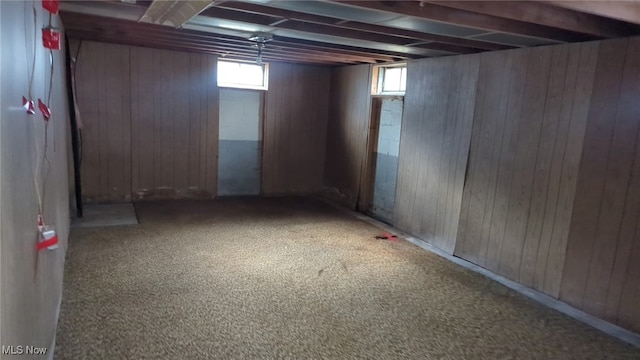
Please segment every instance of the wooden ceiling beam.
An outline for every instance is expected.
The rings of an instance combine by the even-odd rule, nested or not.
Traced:
[[[134,37],[131,33],[121,29],[113,29],[109,32],[99,31],[93,31],[94,34],[115,37],[123,37],[124,39],[133,38],[146,39],[153,41],[157,44],[164,42],[175,44],[183,43],[204,48],[211,48],[235,50],[243,50],[255,56],[258,52],[249,41],[242,44],[236,44],[206,41],[191,39],[185,39],[177,35],[150,33],[143,31],[136,31]],[[377,61],[368,57],[351,55],[337,54],[329,54],[325,51],[290,48],[284,48],[281,46],[271,46],[268,44],[263,50],[274,55],[285,55],[289,54],[299,58],[311,57],[318,58],[324,58],[328,60],[338,58],[342,61],[370,63],[374,63]],[[78,29],[70,26],[67,30],[81,31]]]
[[[251,49],[253,44],[247,40],[243,39],[238,40],[234,39],[214,38],[205,36],[201,37],[186,36],[174,30],[168,29],[168,31],[164,29],[160,31],[147,29],[137,29],[114,26],[106,26],[94,23],[90,26],[83,26],[77,27],[75,23],[68,25],[67,29],[72,29],[80,31],[92,31],[96,33],[115,32],[120,36],[125,36],[130,33],[134,33],[145,36],[149,38],[159,38],[181,42],[200,45],[221,45],[231,48],[244,48]],[[278,47],[289,47],[290,51],[294,51],[302,53],[311,52],[321,54],[327,54],[327,49],[315,49],[311,50],[295,45],[291,46],[283,43]],[[378,59],[371,59],[370,55],[354,54],[347,54],[339,53],[340,58],[350,58],[355,61],[374,62]],[[390,59],[383,59],[391,62],[391,57]],[[268,45],[267,48],[272,48]]]
[[[312,33],[352,39],[363,40],[396,45],[405,45],[412,42],[407,38],[375,33],[366,32],[316,23],[306,22],[294,20],[290,20],[279,24],[273,27]],[[273,23],[275,19],[270,16],[217,7],[206,9],[200,16],[208,16],[228,20],[268,26]]]
[[[527,1],[427,1],[428,3],[471,12],[542,25],[604,38],[629,36],[640,33],[639,27],[628,23],[594,15],[552,6],[546,3]]]
[[[231,1],[219,5],[218,7],[208,9],[201,15],[211,16],[215,17],[219,8],[223,8],[240,10],[245,13],[262,14],[274,17],[279,17],[284,20],[318,24],[338,28],[384,35],[393,34],[393,36],[405,38],[413,40],[404,43],[411,43],[417,40],[428,42],[435,42],[453,46],[447,47],[437,46],[440,50],[458,53],[465,53],[476,52],[480,50],[501,50],[513,48],[512,46],[492,43],[478,40],[466,39],[449,36],[440,35],[384,26],[353,21],[346,21],[342,19],[287,10],[250,3]],[[286,24],[283,26],[280,22],[275,22],[268,25],[286,28]],[[469,49],[476,50],[471,52]]]
[[[636,1],[579,1],[548,1],[548,3],[554,6],[599,16],[615,19],[635,24],[640,24],[640,2]]]
[[[352,50],[369,54],[372,56],[386,56],[390,58],[390,61],[398,61],[403,60],[424,58],[425,56],[403,53],[386,51],[382,50],[367,48],[356,47],[352,46],[335,44],[330,44],[322,42],[301,39],[279,36],[273,38],[287,43],[303,44],[309,46],[316,46],[323,47],[330,46],[331,49],[341,49]]]
[[[147,34],[139,34],[141,33],[123,35],[116,32],[110,33],[91,33],[99,39],[100,37],[112,39],[121,39],[124,41],[131,40],[146,41],[156,46],[161,46],[166,43],[171,46],[180,45],[188,46],[193,49],[222,51],[223,53],[228,51],[246,54],[250,58],[254,59],[257,55],[257,50],[247,46],[243,47],[226,44],[187,42],[182,41],[161,36],[150,36]],[[336,62],[337,59],[339,62],[362,63],[374,63],[375,61],[366,58],[343,56],[337,56],[330,54],[318,52],[308,52],[288,51],[285,49],[265,48],[262,54],[274,57],[281,57],[285,56],[294,59],[310,59],[330,61]],[[72,29],[74,36],[78,38],[82,37],[81,33],[76,30]]]
[[[318,34],[365,41],[369,41],[388,44],[404,46],[412,42],[410,39],[388,35],[365,32],[343,28],[338,28],[327,25],[312,23],[307,23],[299,21],[290,21],[277,25],[277,27],[292,30]]]
[[[278,26],[287,29],[335,36],[359,40],[364,40],[389,44],[405,46],[411,47],[415,40],[411,39],[359,31],[345,28],[341,29],[328,25],[324,25],[290,20]],[[452,54],[463,54],[476,53],[483,50],[454,45],[438,43],[426,43],[419,46],[421,48],[451,53]]]
[[[217,56],[221,59],[225,59],[231,57],[247,61],[251,61],[255,60],[255,52],[246,51],[224,47],[208,46],[201,46],[185,43],[178,43],[170,41],[158,41],[153,39],[136,37],[130,37],[124,38],[119,36],[90,33],[74,30],[70,30],[69,36],[76,39],[83,40],[96,41],[161,49],[212,54]],[[274,54],[267,51],[263,54],[264,61],[277,61],[302,62],[312,64],[337,65],[354,64],[359,64],[360,62],[332,57],[320,57],[310,56],[302,57],[289,54],[284,55]]]
[[[566,42],[572,42],[592,40],[599,38],[592,35],[578,33],[561,29],[504,18],[476,13],[428,3],[423,1],[381,1],[377,0],[367,1],[339,0],[329,0],[338,3],[363,8],[389,12],[409,16],[417,17],[456,25],[512,34]]]
[[[478,50],[461,47],[453,47],[452,45],[436,43],[416,43],[412,44],[412,48],[413,47],[426,49],[440,51],[449,52],[457,54],[468,54],[481,52]]]
[[[397,57],[390,56],[376,53],[366,53],[334,47],[329,49],[323,46],[314,45],[310,45],[303,43],[296,43],[288,41],[279,40],[281,37],[276,37],[270,44],[278,45],[284,47],[290,47],[294,49],[307,49],[317,51],[328,52],[334,54],[354,55],[366,57],[373,59],[379,62],[389,62],[396,61]]]
[[[223,35],[192,30],[178,29],[174,29],[170,27],[144,23],[140,23],[119,19],[65,12],[61,12],[63,23],[65,26],[70,25],[87,29],[98,28],[102,29],[115,28],[123,28],[132,31],[144,31],[156,33],[175,34],[182,37],[191,38],[196,38],[211,41],[220,41],[239,44],[248,42],[242,38]]]
[[[111,18],[65,12],[61,12],[63,17],[63,21],[67,24],[77,24],[87,29],[96,27],[107,28],[125,26],[132,31],[146,31],[157,33],[175,34],[176,36],[202,39],[208,41],[218,41],[228,43],[247,44],[247,39],[212,33],[193,30],[177,29],[173,29],[169,27],[150,24],[136,23],[129,21]],[[360,56],[364,58],[372,58],[378,61],[396,61],[400,59],[418,58],[422,56],[365,48],[315,41],[290,38],[277,35],[273,37],[273,44],[295,48],[310,49],[326,52],[348,55]]]
[[[189,39],[210,43],[215,42],[231,45],[247,46],[251,44],[246,39],[211,33],[192,30],[176,29],[159,25],[136,23],[131,21],[65,12],[62,12],[63,22],[68,28],[73,27],[87,31],[113,31],[113,29],[121,29],[122,36],[128,32],[135,32],[149,34],[161,34],[185,41]],[[310,50],[330,54],[336,54],[340,57],[351,57],[359,62],[385,62],[398,60],[395,54],[388,55],[354,47],[342,46],[335,47],[331,44],[316,42],[297,43],[295,40],[291,42],[286,38],[274,37],[274,42],[283,47],[290,47],[294,51]]]

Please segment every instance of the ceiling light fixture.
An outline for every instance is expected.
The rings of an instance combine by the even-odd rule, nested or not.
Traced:
[[[262,60],[262,56],[263,50],[266,45],[266,43],[271,42],[273,38],[271,34],[263,33],[258,33],[260,34],[255,34],[251,36],[248,40],[255,42],[258,49],[258,52],[256,60],[256,64],[261,65],[263,64]]]

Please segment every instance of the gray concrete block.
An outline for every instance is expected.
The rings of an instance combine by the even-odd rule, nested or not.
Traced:
[[[246,195],[259,195],[260,191],[260,161],[261,141],[219,140],[219,147],[218,172],[218,195],[223,196]]]
[[[398,165],[398,157],[379,153],[376,153],[376,166],[374,191],[372,212],[376,215],[386,220],[391,220],[393,216],[393,211],[395,203],[395,199]]]

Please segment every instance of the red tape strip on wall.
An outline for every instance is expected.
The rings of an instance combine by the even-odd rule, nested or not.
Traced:
[[[55,235],[53,237],[49,239],[38,243],[37,246],[37,250],[39,251],[58,244],[58,237],[59,236]]]

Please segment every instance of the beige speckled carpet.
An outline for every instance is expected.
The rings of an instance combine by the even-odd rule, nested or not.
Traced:
[[[141,225],[100,228],[73,229],[67,256],[63,298],[55,355],[56,359],[319,359],[559,359],[640,359],[639,350],[534,302],[478,274],[471,272],[402,240],[397,242],[373,239],[380,231],[371,225],[310,199],[230,199],[226,200],[146,203],[135,205]]]

